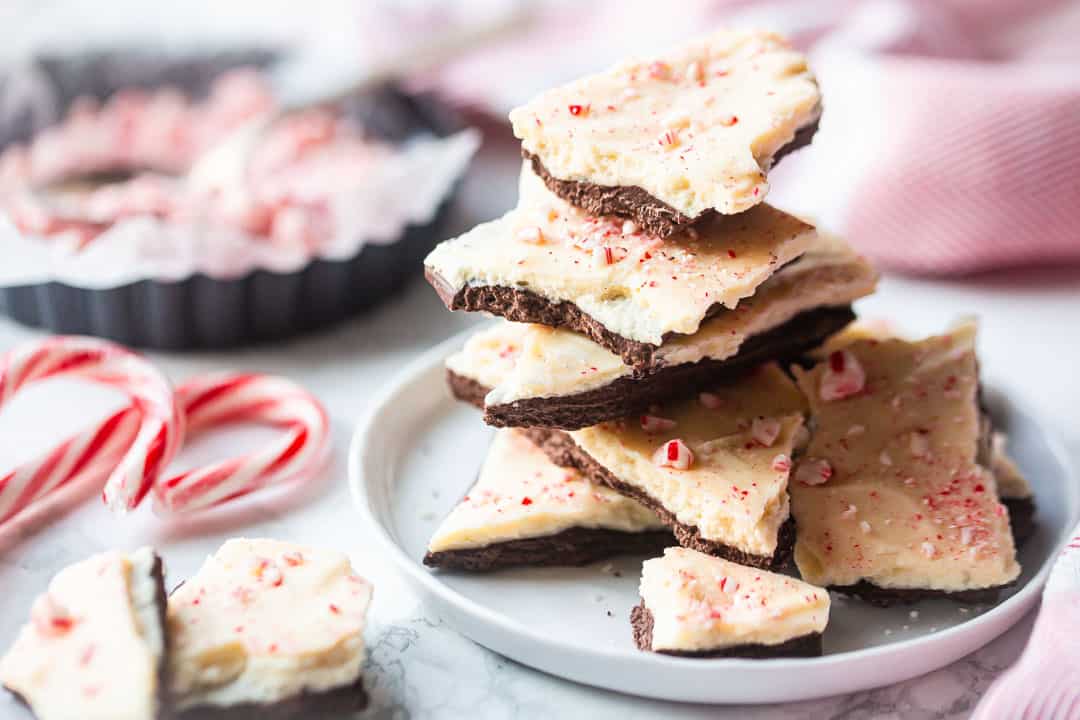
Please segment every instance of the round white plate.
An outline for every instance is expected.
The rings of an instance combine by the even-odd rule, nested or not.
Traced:
[[[825,656],[811,659],[688,659],[641,652],[632,645],[629,611],[639,601],[637,589],[641,558],[621,558],[580,568],[519,569],[488,574],[432,572],[421,564],[427,541],[438,523],[472,484],[493,432],[473,409],[451,399],[445,387],[443,360],[463,343],[459,336],[436,348],[408,367],[375,405],[370,417],[357,430],[350,453],[350,481],[357,506],[394,562],[419,589],[433,611],[467,637],[520,663],[575,681],[632,694],[679,701],[738,703],[784,702],[852,692],[899,682],[949,664],[990,641],[1016,622],[1037,600],[1051,561],[1078,517],[1078,490],[1064,454],[1032,417],[990,393],[995,417],[1010,434],[1010,449],[1036,490],[1038,531],[1019,553],[1025,570],[1018,584],[994,607],[967,608],[942,599],[882,610],[834,595],[830,624],[824,636]]]

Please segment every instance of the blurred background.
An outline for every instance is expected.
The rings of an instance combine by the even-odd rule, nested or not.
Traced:
[[[391,81],[400,95],[423,102],[379,115],[387,96],[374,97],[362,118],[375,118],[379,137],[399,149],[417,129],[460,144],[438,158],[422,154],[411,172],[369,173],[368,182],[357,184],[352,203],[366,208],[357,231],[361,236],[379,226],[381,243],[391,247],[407,226],[426,224],[430,232],[395,262],[415,278],[423,252],[433,243],[500,214],[515,203],[519,150],[506,121],[507,110],[545,88],[603,67],[622,57],[656,51],[720,25],[766,27],[784,33],[809,54],[824,89],[825,113],[814,144],[779,165],[768,201],[844,235],[887,273],[881,311],[932,332],[960,313],[993,314],[1002,347],[1012,352],[1016,336],[1037,353],[1051,335],[1071,345],[1080,300],[1080,3],[1061,0],[830,0],[826,2],[711,0],[660,3],[630,0],[470,0],[289,1],[153,3],[130,0],[8,0],[0,5],[5,40],[0,45],[0,132],[27,142],[27,125],[39,131],[68,118],[81,75],[33,65],[42,58],[67,58],[76,63],[119,52],[110,82],[116,84],[151,58],[208,58],[224,52],[272,52],[278,63],[265,76],[267,91],[287,100],[329,93],[371,77]],[[80,239],[78,258],[104,254],[90,269],[58,270],[58,242],[45,252],[0,222],[0,287],[30,287],[45,281],[109,287],[157,273],[173,281],[178,271],[163,257],[174,251],[135,233],[131,252],[109,254]],[[239,268],[294,270],[305,260],[344,261],[357,248],[301,246],[301,258],[283,259],[296,249],[289,215],[264,243],[215,261],[190,257],[226,255],[224,240],[188,249],[183,261],[219,276],[239,275]],[[437,314],[433,293],[413,288],[415,309],[392,310],[421,325],[429,319],[436,339],[476,319]],[[152,345],[176,350],[234,344],[226,333],[222,342],[169,339]],[[316,285],[373,286],[355,267],[337,280],[321,276]],[[1065,356],[1048,352],[1047,368],[1070,376]],[[67,318],[86,302],[81,295],[51,313]],[[441,167],[443,180],[419,192],[429,167]],[[54,86],[75,83],[60,93],[39,92],[42,78]],[[966,297],[970,306],[939,302],[935,297]],[[1080,395],[1075,380],[1066,379],[1066,398]],[[448,213],[433,218],[434,205],[450,201]],[[375,287],[360,305],[374,304],[382,292]],[[426,199],[407,208],[402,199],[419,194]],[[271,327],[265,337],[289,334]],[[11,315],[16,301],[0,307]]]
[[[628,54],[650,52],[721,24],[767,27],[783,32],[808,51],[825,90],[826,114],[813,147],[782,166],[771,201],[849,234],[852,241],[888,268],[924,274],[951,275],[1026,265],[1055,264],[1080,260],[1080,240],[1076,232],[1080,202],[1080,3],[1057,0],[832,0],[826,2],[709,0],[658,3],[629,0],[468,0],[290,1],[147,3],[136,0],[8,0],[0,6],[0,21],[7,30],[0,59],[11,64],[35,53],[70,53],[137,47],[162,52],[207,52],[228,48],[270,47],[303,53],[309,62],[297,67],[293,80],[334,84],[399,56],[406,47],[487,29],[487,34],[431,68],[409,73],[409,86],[430,89],[468,115],[494,141],[506,140],[507,166],[515,164],[504,121],[507,110],[542,89],[598,68]],[[511,183],[492,183],[476,214],[492,216],[514,202]]]

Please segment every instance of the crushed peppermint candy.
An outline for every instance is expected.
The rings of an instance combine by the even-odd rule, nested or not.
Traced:
[[[757,417],[752,421],[751,430],[751,436],[755,442],[765,447],[771,447],[779,436],[781,429],[781,424],[776,418]]]
[[[847,508],[841,513],[840,517],[843,519],[850,519],[854,517],[857,513],[857,508],[854,504],[849,504]]]
[[[677,423],[673,420],[653,415],[644,414],[640,418],[640,423],[643,431],[650,434],[668,431],[675,428]]]
[[[864,390],[866,381],[865,372],[854,354],[846,350],[836,350],[829,355],[828,361],[820,382],[819,392],[822,400],[828,402],[844,399],[858,394]]]
[[[923,542],[920,548],[923,555],[928,558],[933,558],[936,554],[936,547],[932,543],[928,542]]]
[[[870,522],[863,520],[859,522],[859,527],[862,533],[867,534],[871,532],[872,528]]]
[[[655,452],[652,459],[655,465],[680,470],[687,470],[694,464],[694,455],[688,446],[680,439],[676,438],[666,442]]]
[[[680,140],[678,134],[675,130],[667,130],[660,134],[657,140],[658,144],[665,149],[672,149],[676,147],[680,144]]]
[[[827,460],[808,458],[800,463],[796,471],[795,476],[796,481],[804,485],[813,486],[824,484],[833,476],[833,469]]]
[[[774,471],[781,472],[786,472],[790,471],[791,465],[791,459],[785,454],[782,453],[777,455],[773,458],[771,466]]]
[[[40,634],[45,636],[54,637],[66,634],[74,627],[75,621],[69,611],[50,594],[46,593],[38,598],[34,603],[31,610],[31,618],[35,627]]]

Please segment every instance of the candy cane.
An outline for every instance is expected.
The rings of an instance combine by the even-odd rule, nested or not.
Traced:
[[[116,468],[131,446],[137,434],[142,420],[141,413],[132,405],[115,413],[103,422],[70,438],[33,461],[26,463],[0,478],[0,524],[16,516],[31,505],[55,491],[71,485],[82,484],[99,488]]]
[[[120,389],[131,398],[131,407],[140,416],[141,424],[128,447],[108,474],[103,494],[106,503],[112,510],[125,511],[135,508],[146,495],[179,448],[183,439],[184,422],[167,379],[144,358],[116,344],[92,338],[69,336],[59,336],[18,346],[0,357],[0,409],[20,390],[37,381],[60,376],[80,378]],[[39,490],[59,487],[73,478],[67,474],[67,462],[74,458],[79,441],[94,436],[94,429],[64,443],[39,463],[18,470],[8,475],[0,492],[0,505],[8,509],[6,516],[25,509],[26,503],[42,496]],[[105,469],[104,457],[95,453],[93,467]],[[106,443],[103,447],[113,452],[116,446]],[[125,430],[131,421],[126,419],[122,424]]]
[[[288,429],[283,437],[265,449],[182,473],[157,484],[155,488],[156,504],[159,510],[170,513],[182,513],[219,504],[274,483],[308,476],[318,469],[325,458],[328,444],[329,426],[325,411],[319,401],[301,387],[286,379],[256,374],[216,374],[193,379],[177,389],[177,399],[186,416],[189,436],[212,428],[240,422],[255,422]]]

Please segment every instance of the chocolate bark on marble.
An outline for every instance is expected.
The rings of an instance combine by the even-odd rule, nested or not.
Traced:
[[[346,555],[273,540],[232,539],[209,557],[197,574],[178,588],[169,599],[168,623],[173,643],[170,686],[178,718],[299,718],[311,713],[352,712],[367,705],[360,672],[365,658],[364,628],[372,594],[371,585],[354,573]]]
[[[556,461],[577,467],[595,482],[602,483],[654,510],[683,546],[756,567],[780,567],[788,561],[795,530],[789,519],[788,478],[792,455],[802,428],[805,402],[793,383],[773,364],[760,367],[738,381],[716,387],[690,400],[660,406],[651,414],[609,422],[570,432],[542,430],[529,434]]]
[[[166,717],[167,703],[165,676],[168,652],[165,628],[166,603],[161,559],[148,547],[129,553],[105,552],[62,570],[51,582],[46,593],[36,598],[29,623],[23,627],[13,645],[0,661],[0,681],[41,720],[76,717],[71,710],[78,708],[77,717],[87,720],[153,720]]]
[[[828,622],[830,601],[827,591],[791,577],[741,565],[684,548],[668,548],[661,557],[644,562],[640,587],[641,603],[632,610],[631,622],[635,643],[640,650],[690,657],[744,657],[753,658],[818,656],[822,651],[821,636]]]
[[[521,323],[501,323],[481,331],[467,341],[463,350],[447,359],[448,380],[455,397],[484,407],[486,422],[496,426],[539,426],[573,430],[644,411],[651,405],[690,396],[712,384],[732,379],[767,360],[793,360],[844,326],[854,317],[848,304],[874,290],[877,276],[869,264],[839,240],[822,237],[798,260],[779,271],[733,311],[724,311],[705,321],[696,335],[674,339],[658,350],[653,367],[634,371],[616,355],[577,333]]]
[[[794,558],[804,579],[881,604],[941,595],[960,601],[984,601],[1015,581],[1020,571],[1006,508],[1001,504],[994,473],[978,463],[981,415],[977,397],[979,380],[974,346],[976,330],[970,323],[919,342],[868,339],[852,342],[809,370],[795,369],[796,377],[811,406],[812,439],[794,474],[791,486],[793,513],[799,529]]]
[[[650,554],[675,543],[671,534],[652,511],[604,486],[595,484],[575,470],[557,466],[519,430],[498,430],[475,485],[443,521],[431,539],[424,563],[432,567],[484,572],[514,566],[565,566],[580,565],[615,555],[633,553]]]
[[[633,223],[587,215],[549,192],[527,172],[522,177],[522,196],[518,207],[497,220],[479,226],[461,236],[441,243],[424,261],[427,278],[450,310],[485,311],[515,321],[562,327],[588,337],[637,368],[650,367],[663,344],[697,332],[705,318],[736,307],[782,267],[802,255],[819,236],[812,227],[765,204],[737,216],[717,216],[688,231],[663,240],[640,231]]]
[[[742,213],[762,202],[768,192],[767,172],[781,155],[810,141],[821,113],[821,94],[804,56],[790,48],[783,38],[767,32],[721,30],[659,56],[625,61],[608,70],[547,91],[510,113],[513,129],[534,172],[559,196],[594,215],[614,215],[628,218],[652,234],[665,238],[713,215]]]

